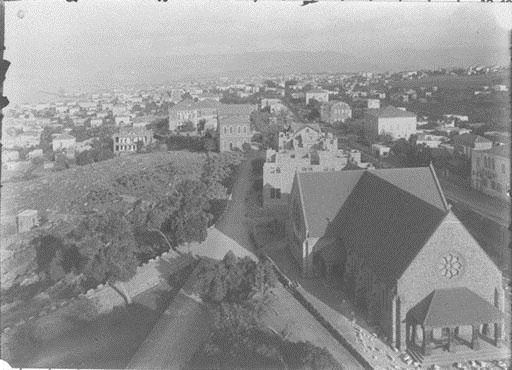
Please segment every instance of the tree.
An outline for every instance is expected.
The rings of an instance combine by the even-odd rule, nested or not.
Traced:
[[[128,221],[121,212],[117,212],[112,210],[105,211],[107,212],[91,214],[85,217],[73,231],[70,236],[70,241],[74,243],[85,260],[83,271],[86,277],[98,283],[109,282],[113,282],[117,280],[126,280],[135,274],[138,263],[136,256],[138,250],[130,223]]]
[[[197,127],[197,131],[199,132],[203,132],[205,128],[206,120],[207,119],[200,119],[198,122]]]
[[[179,245],[183,243],[189,243],[193,241],[204,241],[206,237],[210,216],[208,212],[209,206],[208,198],[206,196],[206,185],[201,181],[187,179],[178,184],[176,188],[177,200],[177,209],[170,216],[163,228],[165,233],[169,236],[174,245]]]

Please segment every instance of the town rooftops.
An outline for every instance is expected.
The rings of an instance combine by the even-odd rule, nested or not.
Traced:
[[[301,198],[306,227],[311,238],[340,238],[342,242],[353,246],[363,253],[377,275],[384,280],[388,281],[399,278],[416,255],[449,212],[449,208],[432,167],[368,170],[351,170],[315,173],[297,173],[296,178]]]
[[[311,128],[311,129],[320,133],[321,131],[320,125],[317,123],[307,123],[305,124],[297,122],[292,122],[290,125],[291,129],[293,133],[296,133],[301,130],[307,127]]]
[[[311,90],[310,90],[306,92],[307,94],[318,93],[322,93],[324,94],[329,92],[326,90],[316,88]]]
[[[492,141],[484,137],[477,135],[469,133],[463,133],[465,134],[458,135],[453,137],[453,143],[456,144],[465,146],[474,147],[476,143],[487,143],[491,144],[493,142]]]
[[[248,116],[238,115],[234,115],[232,116],[227,116],[219,117],[219,126],[234,125],[250,125],[250,117]]]
[[[190,99],[186,99],[182,101],[181,101],[171,108],[171,110],[179,111],[180,110],[186,110],[209,109],[213,109],[218,108],[221,104],[218,102],[214,100],[208,99],[200,101],[195,102],[194,100]]]
[[[75,140],[75,137],[72,136],[64,133],[65,134],[59,134],[57,135],[53,138],[54,142],[56,139],[57,141],[62,140]]]
[[[435,290],[410,310],[409,315],[418,323],[431,328],[435,328],[470,325],[474,325],[497,322],[502,318],[502,313],[495,307],[472,291],[465,287],[457,287],[459,288],[441,289]]]
[[[402,110],[390,105],[384,108],[374,109],[376,108],[368,109],[366,110],[367,114],[380,118],[384,118],[405,117],[416,117],[415,113]]]
[[[253,111],[257,110],[257,105],[247,104],[220,104],[218,110],[219,117],[220,116],[233,116],[231,115],[237,116],[235,115],[249,116]]]

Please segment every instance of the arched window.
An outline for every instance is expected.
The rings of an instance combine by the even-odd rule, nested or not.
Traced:
[[[246,134],[247,132],[247,128],[245,125],[243,128],[243,133]]]
[[[230,130],[230,134],[233,134],[233,128],[231,125]]]
[[[238,126],[238,134],[242,133],[241,132],[241,128],[242,127]]]
[[[224,130],[224,134],[227,134],[227,128],[225,125]]]

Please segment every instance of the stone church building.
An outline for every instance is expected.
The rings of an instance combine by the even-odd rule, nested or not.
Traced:
[[[369,319],[380,327],[391,344],[402,350],[415,350],[425,356],[440,347],[445,351],[451,351],[462,343],[476,351],[484,341],[495,348],[500,346],[503,335],[504,292],[501,272],[451,210],[432,167],[365,170],[353,170],[319,173],[296,173],[289,200],[289,223],[286,228],[289,247],[305,276],[321,276],[343,282],[343,288],[362,311],[367,313]]]

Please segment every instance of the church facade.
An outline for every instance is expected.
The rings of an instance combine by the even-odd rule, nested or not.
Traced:
[[[289,200],[289,223],[287,227],[288,246],[305,276],[320,276],[341,281],[344,290],[371,321],[379,326],[390,344],[402,350],[415,350],[425,356],[441,347],[449,352],[462,343],[477,351],[483,339],[499,348],[503,337],[504,311],[505,300],[501,272],[452,211],[445,198],[433,168],[418,168],[340,171],[325,173],[296,173]]]

